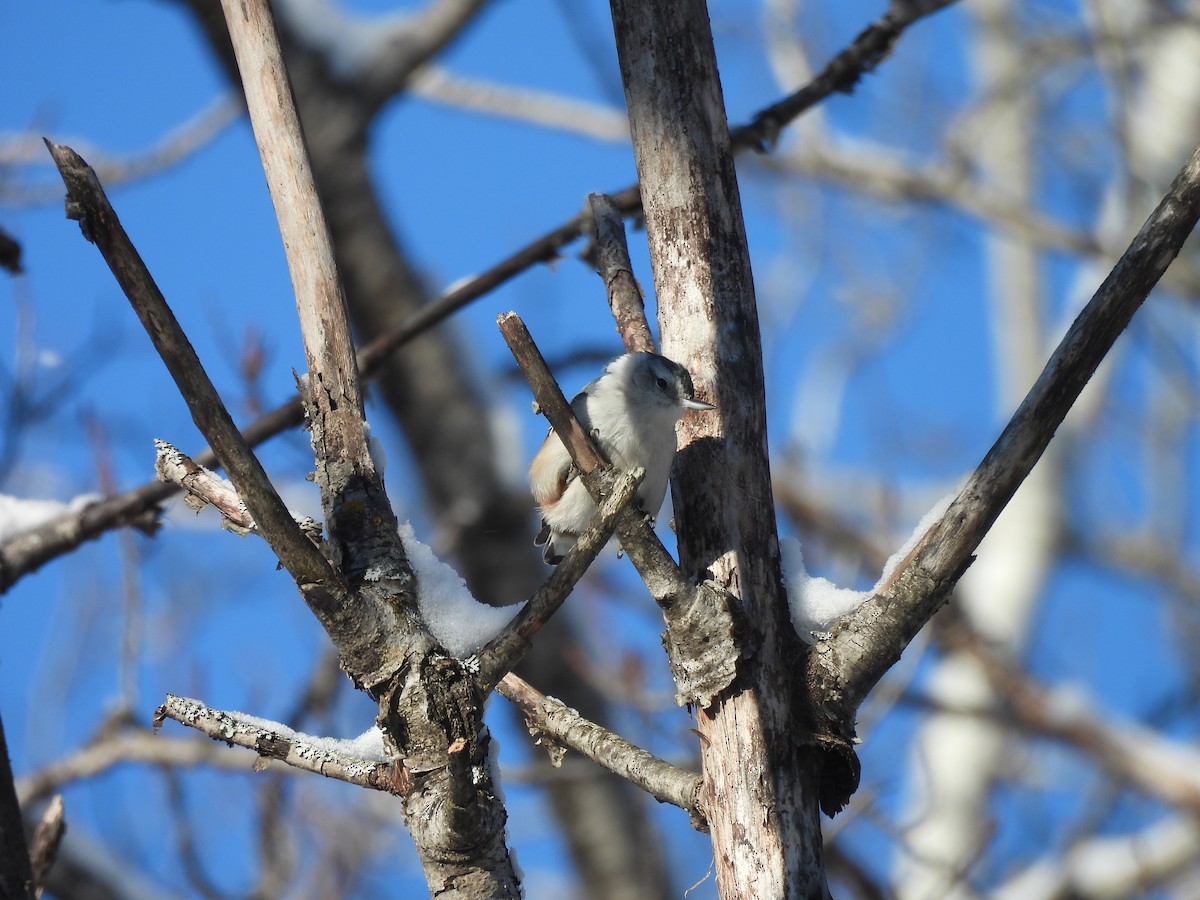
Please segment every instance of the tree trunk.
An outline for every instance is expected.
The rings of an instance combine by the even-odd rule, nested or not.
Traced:
[[[729,898],[827,897],[822,863],[817,760],[811,749],[811,729],[795,712],[804,708],[797,668],[804,650],[791,625],[781,581],[766,445],[765,405],[758,319],[739,196],[707,10],[702,0],[612,1],[614,25],[641,187],[665,354],[685,365],[696,379],[698,395],[719,405],[717,413],[689,416],[683,424],[682,447],[673,476],[673,499],[683,570],[695,576],[705,571],[744,603],[758,649],[731,688],[697,716],[707,793],[706,802],[720,895]]]

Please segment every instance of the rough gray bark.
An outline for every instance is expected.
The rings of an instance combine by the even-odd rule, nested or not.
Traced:
[[[254,130],[288,258],[309,370],[303,391],[331,556],[362,606],[393,611],[398,621],[385,640],[396,660],[389,671],[365,673],[343,651],[342,664],[379,702],[379,722],[404,788],[403,816],[413,838],[432,896],[451,898],[516,897],[521,891],[505,841],[506,811],[492,782],[488,759],[490,739],[483,723],[483,693],[462,663],[446,654],[423,625],[415,601],[417,587],[397,531],[396,519],[367,449],[361,393],[340,280],[273,19],[266,0],[222,0]]]
[[[798,717],[804,685],[793,675],[803,650],[790,624],[781,579],[766,447],[766,422],[758,320],[738,191],[707,12],[702,0],[612,1],[614,27],[641,186],[664,352],[692,371],[700,393],[713,398],[719,412],[685,422],[672,487],[682,569],[698,578],[703,572],[743,602],[759,643],[757,653],[741,668],[738,679],[709,709],[697,711],[706,786],[703,801],[712,834],[718,886],[722,897],[818,897],[827,894],[822,867],[816,756],[809,724]]]
[[[402,428],[443,541],[476,598],[496,606],[530,597],[546,574],[531,544],[532,503],[525,492],[513,492],[497,470],[486,405],[463,362],[465,355],[450,332],[441,329],[412,341],[382,364],[378,379],[381,394]],[[379,203],[367,161],[368,132],[387,82],[394,92],[403,79],[394,60],[387,80],[373,80],[371,94],[333,78],[320,56],[283,27],[281,37],[309,145],[319,192],[326,210],[353,324],[364,340],[371,340],[426,310],[428,295]],[[636,794],[614,777],[601,774],[595,779],[549,781],[548,793],[579,874],[581,888],[594,900],[642,900],[670,895],[663,857]],[[552,685],[555,694],[594,722],[608,719],[607,702],[568,665],[562,647],[576,644],[567,623],[557,618],[523,661],[520,671],[537,684]],[[506,261],[495,273],[494,284],[535,262],[554,258],[557,249],[580,236],[581,216]],[[213,0],[187,0],[218,59],[232,72],[228,37]]]

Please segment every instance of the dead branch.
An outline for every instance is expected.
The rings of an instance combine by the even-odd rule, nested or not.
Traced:
[[[597,470],[597,474],[605,499],[598,506],[596,515],[547,580],[506,627],[473,656],[483,690],[488,690],[517,665],[528,651],[535,636],[559,608],[612,536],[616,518],[634,497],[645,475],[644,468],[630,473],[619,473],[610,469]]]
[[[253,518],[231,484],[225,479],[197,463],[166,441],[155,440],[156,454],[155,471],[161,481],[182,487],[188,494],[184,501],[197,512],[210,504],[221,514],[221,526],[241,536],[258,530]],[[322,526],[310,517],[293,514],[294,519],[303,532],[319,546]]]
[[[212,709],[198,701],[169,694],[155,712],[153,723],[156,733],[167,718],[197,730],[216,741],[253,750],[264,759],[275,759],[296,768],[360,786],[391,793],[401,793],[398,771],[391,762],[364,758],[304,739],[283,726],[267,727],[259,720],[249,721],[233,713]],[[262,770],[256,763],[255,771]]]
[[[575,750],[600,765],[649,793],[661,802],[670,803],[688,812],[696,828],[704,828],[703,812],[698,802],[701,780],[698,775],[673,765],[634,745],[610,731],[586,719],[554,698],[542,694],[522,679],[510,673],[503,678],[497,686],[496,690],[523,710],[530,733],[544,735],[553,745]]]
[[[733,129],[730,136],[735,147],[739,149],[749,147],[762,152],[773,148],[783,127],[808,109],[835,93],[851,93],[865,73],[872,71],[889,56],[901,34],[914,22],[951,4],[956,0],[893,0],[887,12],[858,35],[850,45],[834,57],[818,75],[802,88],[756,114],[748,125]]]
[[[657,346],[647,322],[642,291],[633,272],[629,254],[623,218],[615,203],[607,195],[592,193],[588,200],[593,221],[592,242],[581,255],[595,267],[605,285],[610,308],[627,352],[647,351],[657,353]]]
[[[1119,261],[1070,328],[1024,401],[941,519],[930,528],[884,589],[837,625],[829,638],[818,643],[809,657],[809,679],[825,698],[825,709],[850,723],[860,702],[897,659],[915,634],[948,598],[950,590],[970,564],[974,550],[1041,455],[1092,374],[1178,252],[1200,218],[1200,151],[1198,147]]]
[[[176,382],[200,431],[204,433],[268,543],[295,579],[306,602],[322,622],[344,661],[351,661],[357,677],[366,683],[376,683],[396,668],[390,656],[397,650],[388,638],[390,609],[354,601],[340,575],[294,521],[230,416],[169,307],[126,233],[92,170],[72,149],[47,142],[68,190],[68,213],[79,220],[84,236],[96,244],[134,308]]]
[[[55,795],[47,806],[34,832],[30,845],[30,855],[32,871],[35,883],[41,888],[56,860],[61,842],[66,830],[66,824],[64,816],[64,807],[61,795]]]

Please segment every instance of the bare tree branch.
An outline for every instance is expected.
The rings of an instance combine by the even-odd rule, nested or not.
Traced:
[[[428,0],[418,13],[408,17],[383,40],[375,50],[364,74],[365,85],[382,101],[400,92],[406,87],[414,72],[448,46],[474,19],[477,14],[486,4],[486,0]]]
[[[634,497],[646,471],[640,468],[633,472],[623,473],[608,469],[597,470],[597,474],[605,499],[598,506],[596,515],[547,580],[506,627],[474,655],[479,679],[485,690],[489,690],[524,657],[534,637],[562,604],[611,537],[616,518]]]
[[[229,482],[197,463],[166,441],[155,440],[156,454],[155,471],[161,481],[177,485],[187,491],[186,503],[198,511],[207,505],[211,505],[221,514],[223,527],[241,536],[258,530],[252,516]],[[319,546],[322,529],[321,525],[310,517],[292,514],[294,519],[304,533]]]
[[[72,149],[46,141],[68,191],[68,215],[79,220],[84,236],[98,246],[178,386],[198,428],[204,433],[281,561],[298,583],[337,593],[340,579],[322,555],[300,531],[236,426],[156,284],[120,223],[93,171]]]
[[[68,212],[80,221],[84,236],[96,243],[126,294],[176,382],[199,429],[209,441],[268,543],[295,579],[306,602],[321,621],[343,659],[365,683],[376,683],[395,668],[395,645],[384,635],[392,633],[387,619],[395,614],[393,608],[355,603],[340,575],[299,527],[269,481],[264,470],[238,430],[174,316],[124,230],[90,167],[69,148],[47,142],[68,188]]]
[[[783,127],[807,110],[835,93],[851,93],[864,74],[871,71],[888,57],[901,34],[914,22],[951,4],[956,0],[892,0],[886,13],[857,36],[853,42],[830,61],[816,78],[796,92],[757,113],[749,124],[732,130],[730,135],[735,148],[753,147],[762,151],[774,146]]]
[[[174,494],[178,488],[154,480],[121,495],[93,504],[78,513],[63,516],[0,544],[0,593],[45,564],[116,527],[134,526],[151,533],[156,529],[157,506]],[[397,326],[369,342],[357,354],[361,377],[376,378],[392,353],[470,303],[534,265],[556,259],[560,249],[578,238],[582,215],[539,238],[490,269],[449,289],[440,298],[418,309]],[[247,443],[253,447],[303,422],[303,407],[300,398],[294,398],[250,423],[242,432]],[[196,455],[196,464],[210,467],[219,461],[208,449]]]
[[[832,146],[819,141],[783,150],[778,155],[762,158],[759,164],[775,172],[791,172],[829,181],[885,201],[934,202],[956,207],[984,223],[1044,247],[1089,256],[1119,255],[1120,250],[1107,247],[1097,236],[1051,219],[980,179],[964,161],[909,164],[882,151],[873,152],[859,144],[839,143]]]
[[[69,138],[63,141],[90,161],[100,180],[111,188],[119,184],[151,177],[177,164],[206,146],[241,116],[243,106],[240,99],[225,93],[166,134],[151,148],[128,154],[118,154],[82,139]],[[30,184],[20,179],[6,179],[0,187],[0,201],[9,206],[31,206],[59,202],[62,190],[55,184]],[[0,139],[0,167],[39,165],[45,161],[43,140],[35,133],[29,132]]]
[[[404,819],[414,839],[431,893],[445,897],[516,896],[520,887],[505,840],[506,813],[486,764],[491,740],[482,725],[483,695],[474,677],[459,660],[447,656],[420,619],[416,601],[416,581],[400,540],[395,515],[367,450],[361,396],[348,318],[328,228],[320,204],[278,36],[267,0],[223,0],[223,8],[289,263],[310,373],[303,391],[332,556],[353,589],[357,606],[389,626],[384,634],[367,633],[375,659],[386,660],[386,667],[366,669],[343,652],[343,664],[378,701],[385,744],[411,783],[404,792]],[[324,622],[327,631],[342,623]]]
[[[617,735],[585,719],[556,699],[543,695],[517,676],[508,673],[497,685],[496,691],[523,709],[531,733],[541,733],[556,744],[576,751],[649,793],[661,802],[670,803],[688,812],[696,828],[703,828],[703,813],[697,801],[702,782],[699,776],[671,764],[630,743]]]
[[[611,9],[640,182],[664,353],[684,364],[717,404],[717,413],[684,419],[672,490],[683,571],[702,571],[740,600],[756,639],[756,652],[737,666],[736,679],[697,717],[707,794],[705,802],[716,852],[716,881],[723,897],[826,897],[819,811],[836,812],[857,783],[858,765],[848,741],[815,728],[817,720],[805,707],[820,702],[790,671],[805,652],[792,627],[783,587],[768,461],[760,326],[737,180],[707,11],[703,2],[642,3],[612,0]],[[788,116],[804,107],[799,102],[772,115]]]
[[[624,221],[620,211],[608,195],[592,193],[588,199],[593,221],[593,240],[583,255],[593,265],[604,282],[611,311],[627,352],[647,351],[657,353],[657,346],[646,319],[643,294],[634,274],[629,256]]]
[[[262,758],[276,759],[293,767],[360,786],[396,794],[402,793],[406,788],[402,781],[403,770],[389,762],[358,757],[298,738],[291,730],[284,727],[265,727],[260,720],[248,721],[233,713],[212,709],[198,701],[169,694],[155,712],[153,723],[156,732],[168,718],[195,729],[215,740],[253,750]]]
[[[411,94],[446,105],[478,113],[584,136],[598,141],[627,143],[629,138],[627,120],[622,110],[556,93],[500,84],[494,81],[464,76],[428,63],[415,72],[409,80],[407,91]]]
[[[150,765],[183,767],[201,765],[213,768],[244,770],[244,765],[211,743],[197,739],[171,739],[152,735],[141,727],[109,731],[64,757],[44,765],[18,780],[17,789],[21,804],[26,805],[38,802],[73,783],[86,780],[118,766],[142,763]]]
[[[951,645],[965,650],[979,661],[1002,701],[1020,726],[1035,733],[1056,739],[1075,748],[1089,760],[1146,794],[1194,815],[1200,814],[1200,754],[1194,746],[1176,741],[1131,722],[1114,721],[1092,711],[1086,700],[1069,689],[1056,691],[1036,681],[1003,655],[988,647],[983,638],[956,627],[951,638]]]
[[[1166,896],[1187,896],[1194,882],[1187,877],[1193,871],[1200,846],[1200,826],[1193,815],[1181,815],[1155,822],[1144,828],[1118,835],[1100,834],[1085,836],[1066,847],[1053,847],[1023,870],[1013,873],[985,896],[991,900],[1108,900],[1112,898],[1149,896],[1161,885]]]
[[[321,473],[327,467],[349,465],[355,477],[367,480],[368,517],[391,511],[382,493],[368,450],[364,429],[362,398],[348,317],[330,235],[318,196],[304,138],[270,10],[266,3],[253,0],[224,0],[223,5],[256,139],[290,271],[310,377],[304,393],[316,414],[309,417],[321,486],[331,534],[335,531],[335,502],[328,492],[346,489],[340,482],[350,473]],[[394,525],[394,516],[387,515],[388,524]]]
[[[44,886],[47,876],[54,864],[66,829],[64,814],[64,807],[61,795],[55,795],[47,806],[35,830],[30,846],[30,857],[34,882],[40,887]]]
[[[914,635],[947,599],[950,590],[973,559],[971,554],[1040,456],[1093,372],[1179,251],[1200,217],[1200,151],[1198,147],[1110,274],[1069,329],[1026,398],[945,514],[930,528],[882,591],[836,625],[830,637],[818,643],[809,657],[809,681],[828,697],[826,711],[842,718],[847,728],[859,703],[897,659]]]

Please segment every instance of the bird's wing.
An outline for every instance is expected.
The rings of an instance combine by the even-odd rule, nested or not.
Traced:
[[[566,449],[552,430],[547,436],[531,462],[530,469],[530,485],[533,496],[538,505],[543,507],[553,504],[561,497],[566,488],[571,465],[571,459]]]
[[[530,481],[532,493],[539,506],[555,503],[564,493],[572,475],[572,461],[568,452],[552,428],[531,462],[530,469]],[[593,380],[570,401],[572,409],[586,431],[591,429],[591,420],[587,410],[588,392],[597,383]]]

